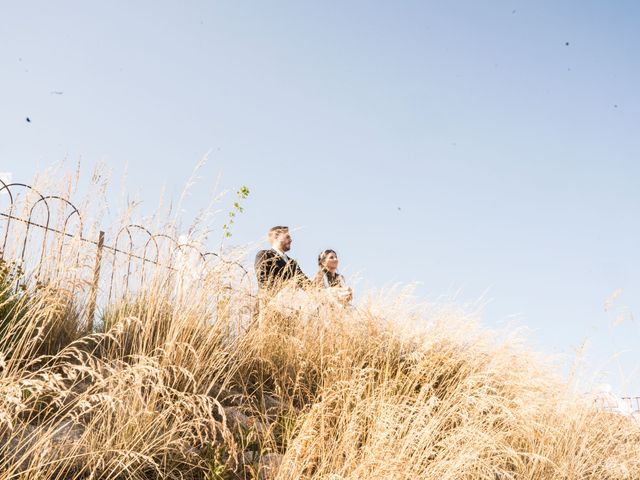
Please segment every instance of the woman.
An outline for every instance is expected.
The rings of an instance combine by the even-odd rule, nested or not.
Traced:
[[[319,254],[318,259],[319,270],[313,280],[314,285],[321,288],[331,289],[335,294],[337,299],[341,304],[346,305],[353,299],[353,293],[351,288],[347,287],[343,276],[337,272],[338,264],[338,259],[337,254],[334,250],[328,249]]]

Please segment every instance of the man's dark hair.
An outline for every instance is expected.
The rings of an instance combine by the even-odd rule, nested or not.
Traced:
[[[279,233],[287,232],[290,228],[287,226],[275,226],[271,228],[270,228],[268,233],[269,237],[270,237]]]

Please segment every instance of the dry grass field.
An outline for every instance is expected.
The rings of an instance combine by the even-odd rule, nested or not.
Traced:
[[[93,331],[87,332],[88,295],[75,276],[47,277],[34,282],[7,259],[3,261],[0,285],[0,479],[236,479],[251,478],[340,480],[345,479],[640,479],[640,426],[623,416],[598,411],[573,392],[552,365],[517,339],[485,331],[472,319],[453,309],[414,305],[400,292],[374,296],[352,308],[341,308],[312,290],[303,304],[287,310],[279,303],[258,302],[250,282],[236,274],[237,265],[219,262],[188,283],[182,270],[157,268],[142,282],[98,309]],[[45,257],[45,272],[62,272],[69,263],[69,255]]]

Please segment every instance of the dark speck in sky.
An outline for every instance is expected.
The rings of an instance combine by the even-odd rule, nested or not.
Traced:
[[[616,104],[612,105],[615,107],[613,108],[618,108],[618,105]]]
[[[29,117],[26,117],[26,122],[31,123],[31,121]]]
[[[569,46],[571,44],[569,42],[565,42],[565,46]]]
[[[61,91],[51,91],[50,94],[55,95],[63,95],[63,92]]]
[[[513,11],[512,9],[512,14],[515,14],[516,12],[515,8]]]

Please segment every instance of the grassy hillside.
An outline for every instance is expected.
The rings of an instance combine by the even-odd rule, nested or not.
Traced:
[[[313,290],[303,299],[259,303],[249,283],[235,273],[236,265],[219,262],[194,280],[185,281],[185,270],[158,268],[129,290],[121,283],[119,300],[100,306],[93,331],[87,332],[88,297],[79,278],[61,281],[53,275],[37,282],[27,279],[9,263],[3,261],[0,279],[0,479],[157,479],[229,479],[252,478],[307,479],[640,479],[640,426],[625,417],[596,411],[586,401],[573,395],[553,369],[518,340],[497,338],[460,312],[443,308],[413,306],[400,292],[373,299],[345,310]],[[64,272],[69,258],[47,257],[47,272]]]
[[[540,478],[640,478],[640,428],[625,418],[595,411],[572,396],[541,362],[516,343],[498,343],[464,318],[447,312],[411,310],[386,302],[349,310],[329,306],[283,313],[267,306],[243,325],[235,314],[234,302],[245,304],[244,292],[219,288],[214,277],[186,300],[177,298],[171,286],[158,282],[135,298],[110,306],[103,331],[84,336],[77,312],[83,309],[66,291],[47,286],[26,293],[10,294],[4,284],[0,346],[0,478],[254,478],[260,474],[267,478],[449,478],[453,479]],[[420,336],[399,333],[408,320],[426,325]]]

